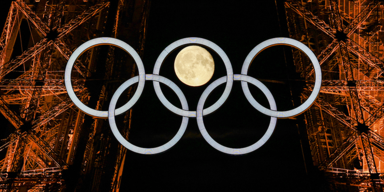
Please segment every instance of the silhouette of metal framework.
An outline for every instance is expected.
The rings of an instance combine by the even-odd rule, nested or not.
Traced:
[[[333,191],[383,191],[384,185],[384,122],[383,93],[384,81],[383,77],[384,67],[384,41],[383,20],[384,6],[383,2],[375,0],[291,0],[285,2],[286,18],[290,37],[305,43],[316,54],[322,68],[323,78],[321,93],[313,107],[305,113],[306,129],[312,158],[314,165],[324,172],[329,182],[329,188]],[[297,73],[306,80],[307,85],[301,95],[304,101],[312,90],[311,83],[314,79],[312,65],[303,53],[293,48],[292,52]]]
[[[115,191],[119,189],[126,149],[111,140],[112,136],[107,124],[103,125],[103,120],[88,118],[74,106],[66,93],[63,76],[66,63],[73,51],[84,42],[95,37],[104,36],[116,37],[129,43],[142,55],[144,48],[146,26],[150,3],[148,0],[137,1],[121,0],[116,1],[94,0],[18,0],[12,2],[8,14],[0,39],[0,112],[13,127],[11,133],[0,141],[0,169],[0,191],[61,191],[66,189],[71,192],[75,189],[83,191]],[[117,48],[108,46],[94,48],[84,53],[77,61],[72,77],[72,83],[78,97],[85,103],[94,104],[97,109],[103,109],[104,100],[108,100],[109,92],[114,86],[110,82],[123,75],[129,76],[136,73],[133,61],[127,61]],[[127,113],[124,124],[120,127],[130,128],[131,113]],[[98,74],[98,86],[89,88],[95,78],[94,73]],[[17,56],[17,51],[18,41],[21,45],[21,54]],[[30,36],[21,36],[26,30]],[[121,131],[128,137],[128,131]]]

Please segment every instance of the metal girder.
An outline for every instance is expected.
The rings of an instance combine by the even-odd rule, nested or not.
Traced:
[[[54,45],[59,52],[63,55],[65,59],[69,60],[69,59],[73,52],[66,46],[66,44],[59,39],[57,39],[54,44]],[[86,73],[87,69],[84,65],[80,60],[76,60],[74,67],[79,73],[82,77],[86,77]]]
[[[384,162],[384,153],[383,149],[375,145],[372,145],[373,152],[375,155],[377,157],[382,161]]]
[[[288,2],[285,2],[285,8],[289,8],[301,16],[307,21],[311,23],[330,37],[334,40],[338,40],[334,34],[337,30],[332,28],[322,20],[318,19],[318,17],[314,15],[309,11],[304,8],[306,7],[301,6],[301,5]],[[381,66],[384,66],[384,63],[379,59],[363,49],[356,43],[351,40],[352,39],[347,38],[346,43],[345,43],[349,51],[350,51],[360,57],[367,64],[374,68],[376,68],[379,72],[379,76],[378,74],[376,78],[378,77],[384,72]],[[344,44],[344,41],[339,43]],[[354,50],[355,48],[360,49],[358,50]],[[341,21],[340,24],[338,25],[341,25]],[[363,20],[360,21],[363,22]]]
[[[372,152],[371,144],[369,140],[369,137],[363,134],[360,138],[363,146],[367,162],[368,167],[371,174],[373,173],[377,173],[377,171],[373,155],[373,150]]]
[[[65,7],[64,5],[65,1],[63,0],[64,1],[60,1],[60,2],[56,7],[55,14],[53,16],[53,25],[52,29],[55,30],[60,27],[61,27],[62,18],[64,17],[64,7]]]
[[[352,77],[353,71],[351,70],[352,68],[356,69],[360,72],[366,76],[370,78],[378,78],[382,72],[379,72],[382,70],[376,65],[368,65],[370,64],[365,65],[361,65],[359,66],[357,62],[353,62],[351,58],[353,56],[349,54],[349,50],[348,47],[344,42],[340,42],[340,58],[341,58],[343,62],[342,61],[343,66],[348,65],[348,72],[346,69],[345,69],[347,77],[351,77],[351,78],[347,80],[351,81],[355,80]],[[378,76],[377,74],[378,72]]]
[[[6,158],[2,158],[4,159],[0,160],[0,171],[1,173],[2,169],[5,164]],[[0,180],[1,182],[1,178],[0,176]]]
[[[0,168],[0,172],[6,172],[12,161],[15,150],[19,141],[19,137],[12,134],[10,139],[14,141],[7,146],[7,151],[5,157],[2,161],[1,167]]]
[[[28,155],[25,155],[25,161],[28,161],[26,160],[30,159],[34,161],[42,168],[46,168],[48,167],[46,163],[42,158],[43,157],[41,157],[31,149],[28,151]],[[29,158],[27,157],[31,156],[31,158]],[[33,145],[32,143],[31,145]]]
[[[319,61],[320,65],[322,65],[335,51],[339,48],[339,44],[335,38],[321,53],[317,56],[317,58]],[[314,69],[310,69],[313,68],[312,65],[308,65],[307,71],[309,71],[306,77],[306,79],[310,78],[313,73],[314,73]]]
[[[3,99],[1,95],[0,97],[0,111],[7,120],[17,129],[18,129],[24,124],[23,122],[17,114],[10,109],[9,108],[7,105],[7,104]]]
[[[7,45],[10,38],[10,35],[11,31],[13,28],[16,21],[15,16],[16,18],[17,12],[17,11],[15,8],[13,3],[12,2],[5,22],[5,24],[2,33],[0,37],[0,46],[1,50],[0,52],[0,56],[3,57],[3,53],[6,45]],[[1,61],[0,63],[2,63]]]
[[[7,142],[1,146],[0,147],[0,152],[7,148],[8,146],[13,144],[13,143],[17,141],[17,139],[13,138],[11,138],[10,141]]]
[[[360,87],[364,86],[368,87],[377,86],[384,87],[384,81],[380,80],[376,80],[372,79],[373,80],[355,80],[354,82],[356,85],[356,87]],[[322,86],[345,86],[349,83],[348,82],[347,80],[322,80]]]
[[[336,94],[341,92],[345,92],[354,87],[348,86],[348,81],[344,80],[323,80],[322,83],[321,92],[324,93],[334,93]],[[380,80],[357,80],[352,82],[356,84],[356,90],[360,92],[375,91],[384,91],[384,82]]]
[[[28,122],[35,117],[38,108],[39,102],[40,89],[36,89],[35,87],[31,87],[31,93],[29,93],[25,94],[27,98],[25,100],[25,104],[23,108],[24,109],[20,111],[21,115],[27,123]],[[41,55],[38,55],[34,57],[32,65],[32,74],[30,78],[32,86],[36,85],[36,81],[38,80],[41,73],[40,69],[45,71],[45,70],[41,64],[39,57]],[[50,57],[50,55],[44,53],[44,57]],[[46,48],[48,49],[47,53],[48,53],[50,49]]]
[[[345,160],[347,165],[353,163],[353,162],[357,157],[358,159],[359,153],[358,155],[358,150],[355,144],[355,147],[350,150],[350,151],[345,154]]]
[[[322,170],[324,170],[329,167],[337,161],[344,155],[353,147],[355,146],[357,138],[360,138],[354,134],[350,136],[349,136],[327,159],[327,160],[322,163],[319,167]]]
[[[336,66],[339,66],[340,60],[340,58],[336,56],[332,56],[334,57],[329,57],[331,58],[327,61],[327,65],[325,66],[323,65],[322,73],[324,78],[325,78],[331,73],[335,71],[333,71]]]
[[[40,89],[46,92],[49,91],[56,91],[53,93],[63,94],[60,92],[66,91],[65,86],[66,85],[60,84],[64,81],[63,80],[55,79],[47,79],[43,82],[47,84],[43,86],[36,85],[34,86],[26,84],[26,85],[21,84],[19,85],[12,85],[14,86],[8,85],[1,85],[0,83],[0,90],[15,91],[27,90]],[[74,90],[83,89],[85,80],[79,79],[75,80],[75,79],[71,82],[73,82],[73,86]],[[16,98],[9,98],[12,97],[8,95],[4,95],[4,100],[8,101],[9,100],[19,100]],[[47,95],[47,94],[51,95],[52,94],[42,92]],[[31,82],[25,81],[26,82],[30,83]],[[53,82],[52,83],[52,84],[49,83]]]
[[[21,23],[19,16],[20,15],[18,10],[11,3],[11,7],[10,12],[6,21],[6,24],[2,33],[1,41],[2,45],[0,53],[0,74],[2,73],[4,66],[3,68],[4,63],[8,62],[10,58],[13,51],[12,47],[16,41],[17,34],[16,32],[19,27]]]
[[[25,176],[19,176],[15,178],[9,178],[7,173],[3,173],[0,177],[2,180],[0,184],[0,190],[6,190],[11,189],[17,191],[23,191],[27,189],[29,192],[50,191],[63,191],[65,190],[63,185],[65,182],[61,175],[57,174],[53,174],[47,169],[38,169],[36,170],[30,170],[31,173],[25,174]]]
[[[338,3],[337,0],[331,0],[330,3],[330,7],[329,7],[331,12],[330,15],[330,23],[334,23],[333,24],[337,31],[342,31],[343,27],[343,20],[340,14],[339,9]]]
[[[285,2],[285,7],[288,8],[289,8],[295,12],[299,15],[322,31],[333,39],[336,39],[336,37],[333,32],[336,32],[336,29],[331,28],[331,26],[330,26],[324,21],[320,19],[311,12],[305,9],[305,7],[301,6],[301,5],[289,2]]]
[[[50,45],[46,48],[46,52],[43,55],[43,59],[42,63],[39,59],[39,57],[34,57],[37,59],[34,62],[32,67],[33,71],[31,80],[33,80],[33,84],[34,86],[37,80],[44,81],[46,77],[48,69],[50,69],[52,61],[52,48],[54,48]],[[24,107],[24,111],[21,112],[24,116],[25,121],[30,121],[35,118],[36,113],[39,106],[40,94],[41,96],[42,90],[40,89],[33,88],[32,94],[29,95],[26,101],[26,103]]]
[[[56,157],[57,155],[50,147],[45,141],[40,139],[33,134],[29,134],[25,137],[27,137],[27,139],[34,143],[39,149],[42,152],[55,163],[57,167],[61,167],[61,165],[59,163],[51,154],[54,154]]]
[[[356,121],[355,119],[347,115],[343,112],[340,111],[327,102],[321,99],[322,98],[317,98],[317,99],[314,103],[315,105],[328,114],[332,116],[340,122],[346,126],[350,128],[354,131],[356,131],[356,129],[354,126],[354,125]],[[306,94],[302,93],[303,98],[307,99],[308,97]]]
[[[22,1],[15,1],[11,3],[13,3],[15,7],[19,9],[31,23],[33,23],[36,28],[44,37],[48,34],[50,30],[48,26],[36,15],[34,11],[32,11],[28,5],[27,5]]]
[[[25,77],[20,77],[16,79],[3,79],[0,83],[0,90],[14,91],[27,90],[31,90],[35,88],[39,88],[46,91],[52,90],[57,91],[66,91],[64,83],[64,76],[63,78],[55,77],[50,77],[48,74],[47,79],[46,77],[42,83],[45,85],[33,85],[34,82],[28,77],[24,76]],[[75,90],[76,89],[81,89],[84,87],[85,79],[72,79],[72,84]],[[10,96],[4,94],[3,98],[7,101]],[[29,74],[23,73],[27,75]]]
[[[30,143],[27,148],[29,149],[26,151],[24,151],[24,157],[23,166],[21,171],[23,171],[29,168],[30,169],[34,169],[32,168],[31,168],[30,164],[33,164],[29,161],[27,161],[28,159],[29,154],[31,150],[32,146]]]
[[[25,81],[32,81],[30,80],[30,76],[31,76],[33,72],[32,70],[29,70],[25,72],[21,75],[15,79],[2,79],[0,82],[0,86],[2,87],[7,86],[16,87],[16,85],[19,85],[19,82],[25,83]],[[6,92],[5,94],[6,94],[10,92]]]
[[[332,116],[347,127],[351,129],[353,132],[357,132],[357,130],[355,126],[354,125],[355,121],[357,124],[356,120],[342,112],[337,109],[330,104],[320,98],[316,98],[318,99],[314,102],[315,105],[328,114]],[[375,132],[370,129],[368,129],[368,135],[377,142],[383,145],[384,147],[384,137],[381,136]],[[303,93],[302,94],[303,98],[306,99],[309,97]]]
[[[34,65],[35,69],[34,72],[37,72],[37,74],[33,75],[33,80],[44,80],[46,77],[47,71],[50,69],[52,62],[53,46],[51,46],[55,43],[53,41],[52,44],[48,45],[45,51],[42,55],[43,59],[40,61],[41,60],[37,59],[37,65]]]
[[[372,1],[372,2],[368,4],[368,5],[364,10],[360,12],[358,16],[354,18],[354,20],[344,29],[344,33],[347,34],[347,37],[350,37],[364,21],[366,21],[371,14],[374,9],[380,4],[380,2]]]
[[[383,111],[384,104],[376,99],[376,98],[363,92],[360,92],[361,95],[363,99],[360,101],[362,101],[361,103],[365,109],[366,108],[369,112],[370,116],[369,118],[365,120],[367,126],[371,126],[378,122],[383,118],[384,118],[384,109]]]
[[[26,101],[25,101],[28,97],[24,95],[20,94],[11,94],[9,95],[5,95],[4,99],[7,103],[12,104],[25,104]],[[56,90],[55,92],[49,91],[45,91],[40,94],[40,97],[44,97],[51,96],[66,94],[65,88],[63,86],[64,91],[58,91]],[[79,92],[83,90],[79,88],[74,90],[76,91],[74,92]]]
[[[53,44],[53,41],[49,41],[45,38],[38,43],[34,46],[23,52],[22,55],[17,57],[17,58],[2,66],[0,66],[2,70],[0,74],[0,81],[7,74],[34,56],[39,53],[47,47]],[[75,19],[72,20],[62,27],[57,30],[60,32],[58,40],[59,39],[70,32],[77,27],[101,11],[105,8],[109,6],[109,1],[104,3],[95,5],[91,7]],[[41,32],[46,34],[49,30],[45,33],[47,26],[39,19],[40,18],[33,13],[27,5],[21,1],[21,4],[27,6],[25,7],[21,6],[17,4],[14,6],[18,6],[21,11],[29,18],[34,19],[34,23],[37,27],[41,29]],[[65,44],[59,41],[55,44],[60,52],[64,53],[65,57],[69,57],[65,49]],[[80,69],[78,71],[84,76]]]
[[[69,33],[74,29],[88,20],[95,15],[101,11],[105,8],[109,6],[110,3],[109,2],[105,2],[105,3],[98,4],[91,7],[87,10],[86,10],[81,14],[74,19],[73,19],[63,26],[57,29],[57,30],[60,34],[58,37],[59,39],[65,35]]]
[[[340,52],[339,52],[341,60],[341,65],[344,69],[345,77],[347,80],[348,81],[354,81],[353,72],[352,68],[353,66],[349,59],[349,53],[344,44],[340,43],[341,45],[339,47]]]
[[[69,97],[63,101],[59,104],[53,107],[48,111],[44,112],[45,113],[38,118],[31,122],[33,126],[32,129],[35,129],[45,124],[65,111],[70,108],[74,105],[71,99]]]
[[[50,0],[46,0],[44,7],[44,11],[42,17],[44,21],[48,26],[48,27],[52,27],[52,20],[53,10],[54,12],[53,4],[50,5]]]
[[[350,62],[348,54],[349,54],[347,49],[346,48],[342,43],[339,47],[340,51],[339,53],[340,53],[342,60],[340,61],[342,61],[341,65],[343,66],[346,78],[349,81],[354,81],[352,66],[351,62]],[[351,102],[354,108],[357,121],[362,122],[363,120],[363,115],[361,110],[360,105],[358,94],[355,88],[356,87],[354,84],[353,88],[348,90],[350,98],[351,98]]]
[[[41,41],[36,44],[32,47],[23,52],[22,55],[19,56],[7,63],[2,66],[2,70],[0,74],[0,80],[4,78],[5,74],[6,75],[27,61],[35,56],[42,51],[47,47],[51,45],[52,45],[53,41],[49,41],[46,39],[42,39]]]
[[[341,46],[339,47],[340,51],[341,64],[343,66],[345,75],[347,80],[347,81],[354,82],[355,80],[353,72],[353,69],[352,69],[354,66],[352,62],[350,62],[349,55],[349,53],[345,45],[341,43]],[[351,92],[354,92],[357,96],[356,90],[355,88],[354,89],[350,89],[350,91]],[[357,98],[352,97],[352,94],[350,93],[352,99],[358,100],[357,99]],[[351,87],[357,87],[355,85]]]
[[[350,95],[352,105],[356,116],[356,118],[360,123],[364,123],[363,110],[362,112],[361,100],[356,90],[351,89],[349,92],[349,97]]]
[[[360,103],[365,110],[372,116],[366,120],[366,124],[369,126],[373,124],[376,120],[382,117],[383,117],[383,103],[375,99],[374,97],[363,92],[359,92],[360,97],[361,95]]]
[[[325,86],[323,87],[322,85],[320,92],[326,94],[330,94],[346,96],[348,95],[347,91],[351,88],[348,86]]]
[[[378,73],[378,74],[376,77],[376,78],[380,76],[383,72],[383,68],[379,66],[384,66],[384,62],[383,62],[378,58],[373,55],[368,51],[367,51],[351,39],[348,39],[345,43],[349,51],[355,54],[367,64],[371,67],[377,69]]]
[[[328,114],[332,116],[347,127],[349,127],[353,132],[357,132],[357,130],[355,126],[353,125],[356,120],[342,112],[337,109],[330,104],[326,102],[320,98],[316,98],[318,99],[314,102],[315,105]],[[384,147],[384,137],[381,136],[375,132],[370,129],[368,129],[368,135],[377,142],[383,145]],[[302,94],[303,98],[306,99],[309,97],[303,93]]]
[[[9,146],[7,152],[1,172],[5,172],[4,171],[8,172],[12,172],[18,169],[18,160],[21,158],[20,155],[16,152],[22,150],[24,145],[22,141],[20,136],[16,136],[15,140],[16,140],[13,144]]]
[[[371,142],[377,144],[375,145],[382,147],[380,148],[384,149],[384,137],[383,137],[375,132],[374,131],[370,131],[369,130],[368,135],[371,139]]]
[[[45,137],[45,136],[46,134],[54,131],[57,131],[57,125],[48,130],[44,130],[46,131],[40,135],[40,138],[44,137],[44,140],[40,139],[34,135],[32,134],[29,135],[29,139],[30,141],[28,151],[24,151],[24,169],[21,171],[24,172],[28,169],[28,164],[32,163],[26,160],[28,160],[28,156],[31,154],[33,160],[37,162],[41,162],[42,160],[43,164],[41,163],[41,168],[48,168],[48,166],[46,166],[46,158],[41,158],[43,157],[47,157],[52,160],[52,158],[54,158],[53,161],[56,162],[55,158],[56,159],[60,159],[59,158],[56,153],[54,153],[54,149],[51,149],[51,148],[48,143],[45,142],[45,140],[51,140],[53,138],[50,138],[56,134],[52,134],[51,137]],[[38,150],[43,153],[43,156],[39,156],[37,153],[32,150],[32,146],[36,146]],[[56,155],[54,156],[56,157],[52,157],[52,153]],[[57,169],[61,167],[56,165]],[[35,167],[33,167],[29,169],[35,169]],[[54,167],[49,167],[52,168]]]

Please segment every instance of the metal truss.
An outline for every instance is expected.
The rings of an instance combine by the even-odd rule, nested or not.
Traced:
[[[362,16],[356,18],[357,21],[351,23],[350,26],[345,29],[347,33],[344,41],[337,41],[336,35],[337,29],[333,28],[323,20],[320,19],[311,12],[304,7],[298,3],[286,2],[285,4],[286,8],[288,8],[292,10],[302,17],[308,22],[312,24],[331,38],[334,40],[322,51],[322,53],[317,57],[322,65],[327,58],[328,58],[337,50],[340,45],[345,46],[352,52],[367,63],[363,64],[369,65],[375,68],[380,71],[376,76],[376,78],[380,76],[383,72],[382,66],[384,66],[382,61],[368,52],[361,48],[357,43],[352,40],[348,38],[354,33],[358,26],[368,18],[376,6],[369,6],[365,8],[370,10],[361,12]],[[313,69],[307,74],[313,74]],[[371,2],[372,5],[375,2]]]
[[[75,129],[81,127],[83,115],[76,109],[67,94],[64,85],[63,71],[66,62],[74,49],[66,43],[68,39],[72,39],[71,34],[96,17],[103,24],[102,12],[108,8],[110,3],[101,1],[89,7],[77,7],[71,5],[73,9],[85,11],[69,20],[69,9],[64,6],[70,2],[61,1],[57,4],[53,4],[48,0],[44,6],[44,12],[34,12],[33,5],[20,0],[12,2],[5,25],[0,37],[0,111],[15,128],[15,132],[9,136],[9,140],[0,147],[1,151],[6,150],[6,157],[0,161],[0,189],[21,189],[25,188],[31,191],[54,190],[51,186],[65,185],[61,174],[62,170],[68,167],[66,157],[73,158],[73,154],[68,151],[69,142],[68,135]],[[27,22],[31,30],[31,37],[38,41],[33,45],[14,58],[11,57],[22,21]],[[86,102],[89,98],[87,91],[84,86],[89,66],[84,65],[84,59],[78,59],[75,66],[76,73],[73,82],[75,91],[80,99]],[[15,71],[20,70],[20,66],[24,66],[24,73],[15,78]],[[18,106],[21,110],[17,112],[14,106]],[[11,176],[18,172],[18,177]],[[48,177],[42,181],[38,178]],[[64,121],[68,122],[64,127]]]
[[[285,2],[287,21],[290,37],[298,39],[304,37],[304,42],[316,53],[324,75],[321,90],[321,95],[316,101],[313,108],[305,114],[307,130],[314,164],[326,172],[330,182],[334,183],[334,191],[342,190],[345,185],[357,187],[362,191],[383,191],[383,180],[382,173],[384,142],[383,117],[384,83],[381,78],[384,71],[384,63],[380,55],[384,49],[384,45],[379,38],[380,28],[375,21],[383,18],[383,10],[379,1],[343,1],[339,0],[301,1],[292,0]],[[294,49],[293,56],[297,71],[305,78],[307,83],[312,84],[314,71],[310,62]],[[308,85],[302,94],[302,99],[305,100],[313,85]],[[347,176],[344,180],[337,179],[336,174]],[[373,31],[368,31],[367,23]],[[359,178],[353,174],[365,176]]]
[[[146,0],[140,1],[119,0],[117,4],[102,0],[87,2],[70,0],[58,1],[47,0],[37,3],[21,0],[14,0],[11,5],[5,25],[0,37],[0,111],[15,128],[14,132],[9,135],[6,139],[0,140],[0,150],[6,153],[5,158],[0,160],[0,191],[16,190],[23,191],[59,191],[64,189],[67,181],[63,179],[62,174],[63,170],[76,172],[75,168],[81,167],[77,179],[66,187],[76,186],[76,191],[104,191],[109,190],[118,191],[125,157],[125,150],[121,145],[118,152],[114,152],[115,148],[111,135],[103,124],[103,120],[85,118],[85,114],[78,110],[67,96],[63,77],[65,65],[74,50],[83,42],[99,36],[105,36],[105,32],[113,30],[107,35],[135,42],[134,47],[142,56],[144,48],[147,20],[150,1]],[[118,76],[122,76],[123,70],[119,70],[122,65],[120,55],[114,55],[118,48],[111,47],[105,52],[100,50],[105,48],[95,48],[87,51],[77,59],[72,76],[72,83],[77,96],[86,105],[91,98],[96,98],[97,104],[97,109],[102,109],[105,101],[110,97],[109,92],[116,86],[108,80]],[[19,32],[24,23],[29,27],[30,35],[28,48],[22,50],[20,55],[15,57],[13,52],[19,37]],[[99,68],[96,56],[104,55],[106,62],[105,76],[101,79],[91,79],[91,75]],[[86,84],[94,80],[103,82],[100,94],[86,90]],[[121,127],[130,128],[132,110],[125,117]],[[129,63],[133,68],[125,71],[123,75],[135,75],[136,71],[134,63]],[[112,183],[107,187],[102,184],[105,177],[113,178]],[[105,169],[109,171],[110,175],[104,176]],[[118,157],[110,157],[110,153],[115,153]],[[130,36],[126,35],[126,31],[130,31]],[[129,131],[123,133],[128,137]],[[129,21],[127,26],[126,16]],[[131,89],[128,94],[133,94]]]

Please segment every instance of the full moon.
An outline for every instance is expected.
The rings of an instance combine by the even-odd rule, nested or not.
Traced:
[[[200,86],[206,84],[210,80],[213,75],[214,71],[214,61],[211,54],[205,49],[199,46],[192,45],[194,46],[189,46],[181,50],[176,57],[174,65],[175,72],[177,76],[184,84],[195,87]]]

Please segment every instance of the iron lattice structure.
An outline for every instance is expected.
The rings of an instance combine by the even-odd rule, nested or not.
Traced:
[[[64,85],[64,71],[67,61],[74,50],[84,42],[95,37],[106,36],[119,38],[129,43],[142,55],[144,47],[147,18],[149,13],[149,0],[137,1],[122,0],[110,2],[103,0],[44,0],[38,1],[18,0],[12,2],[8,14],[0,39],[0,112],[8,121],[14,129],[0,141],[1,158],[0,163],[0,191],[61,191],[65,190],[100,191],[118,191],[125,157],[125,149],[111,140],[112,136],[107,124],[103,125],[104,120],[88,118],[75,107],[67,95]],[[96,105],[96,109],[104,109],[104,101],[108,99],[110,90],[115,86],[110,81],[114,77],[135,75],[134,62],[127,62],[125,56],[113,47],[98,47],[85,52],[77,61],[72,77],[72,82],[77,95],[83,102]],[[127,113],[123,127],[129,128],[132,113]],[[89,88],[95,78],[94,72],[102,77],[98,82],[96,87]],[[16,54],[18,42],[22,44],[20,56]],[[28,37],[19,34],[29,30]],[[128,137],[128,130],[123,133]]]
[[[383,29],[384,9],[383,2],[375,0],[293,0],[285,2],[285,7],[288,30],[290,37],[300,41],[307,45],[316,54],[322,68],[323,78],[321,94],[310,110],[305,113],[306,129],[312,158],[314,165],[324,172],[330,184],[330,189],[334,191],[383,191],[384,185],[384,124],[383,93],[384,83],[383,79],[384,65],[384,33]],[[303,101],[307,98],[311,90],[314,79],[310,61],[304,54],[294,48],[292,52],[296,71],[308,83],[301,95]]]

